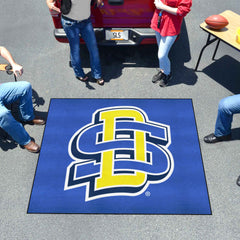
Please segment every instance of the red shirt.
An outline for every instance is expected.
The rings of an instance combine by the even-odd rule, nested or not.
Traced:
[[[176,8],[177,8],[177,15],[174,15],[169,13],[165,11],[162,12],[160,27],[158,29],[158,17],[160,10],[157,9],[156,8],[151,21],[151,28],[161,34],[161,36],[174,36],[179,34],[181,29],[181,25],[184,17],[190,12],[190,9],[192,5],[192,0],[161,0],[163,3],[171,7]]]

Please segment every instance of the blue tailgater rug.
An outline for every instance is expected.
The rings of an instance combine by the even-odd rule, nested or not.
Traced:
[[[200,148],[192,101],[191,99],[51,99],[47,121],[43,137],[42,144],[28,208],[28,213],[60,213],[129,214],[211,214],[211,210]]]

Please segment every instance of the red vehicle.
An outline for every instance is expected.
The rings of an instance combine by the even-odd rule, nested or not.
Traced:
[[[99,8],[92,6],[92,13],[91,17],[92,21],[98,44],[101,45],[128,45],[151,44],[156,43],[155,35],[154,31],[150,27],[150,22],[153,14],[154,8],[153,0],[105,0],[103,6]],[[55,14],[50,11],[52,16],[55,28],[54,33],[55,38],[60,42],[67,42],[66,35],[61,25],[61,14]],[[56,6],[60,7],[61,0],[56,0]]]

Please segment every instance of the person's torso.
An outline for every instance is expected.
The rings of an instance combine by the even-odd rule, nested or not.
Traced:
[[[153,16],[151,23],[151,27],[156,31],[161,32],[159,33],[163,36],[172,36],[177,35],[180,33],[182,21],[184,15],[180,15],[178,14],[176,15],[163,11],[161,19],[161,23],[159,28],[158,25],[158,17],[160,10],[156,9]],[[187,6],[191,7],[191,0],[187,1],[181,0],[161,0],[163,3],[169,6],[174,8],[178,8],[180,4],[182,4],[184,1],[185,3],[182,8],[184,7],[187,8]]]
[[[72,6],[69,14],[65,15],[66,17],[79,21],[81,21],[89,18],[91,13],[90,12],[90,4],[91,0],[71,0],[72,2]]]

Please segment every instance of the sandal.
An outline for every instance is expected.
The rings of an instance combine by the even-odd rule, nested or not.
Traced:
[[[95,79],[98,84],[102,86],[103,84],[104,86],[104,79],[102,78],[98,78],[100,79]]]
[[[88,80],[88,76],[84,76],[86,77],[76,77],[77,79],[83,82],[86,82]]]

